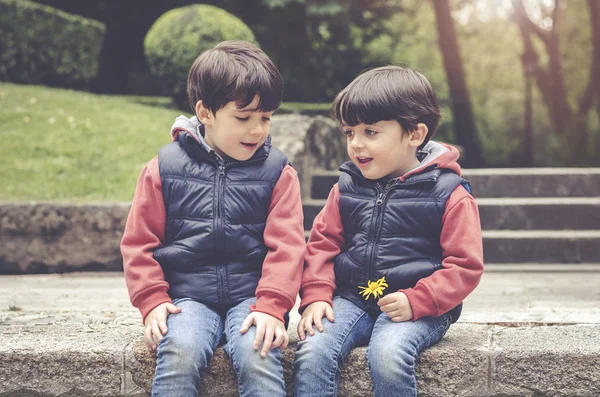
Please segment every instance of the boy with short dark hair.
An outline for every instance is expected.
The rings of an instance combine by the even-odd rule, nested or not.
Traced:
[[[145,340],[150,349],[157,351],[157,365],[152,391],[153,396],[197,396],[202,375],[220,341],[226,339],[225,351],[232,360],[242,396],[285,396],[281,350],[289,343],[285,323],[287,314],[294,304],[299,287],[305,246],[298,176],[283,153],[271,146],[269,132],[271,114],[279,107],[282,97],[282,79],[276,67],[262,50],[247,42],[229,40],[201,54],[191,67],[188,79],[188,94],[195,118],[178,117],[171,131],[173,141],[160,150],[158,156],[148,163],[141,173],[121,245],[126,280],[132,304],[140,310],[145,327]]]
[[[368,345],[367,356],[375,396],[416,396],[415,362],[423,350],[440,340],[460,314],[462,300],[478,285],[483,269],[482,238],[478,210],[467,182],[461,178],[457,149],[431,141],[440,120],[440,110],[430,84],[423,75],[406,68],[387,66],[364,72],[338,94],[333,104],[334,115],[345,131],[349,161],[342,165],[339,182],[333,187],[324,208],[315,219],[308,243],[301,286],[301,319],[297,327],[300,339],[295,358],[295,390],[297,396],[334,396],[337,392],[338,381],[344,359],[355,346]]]

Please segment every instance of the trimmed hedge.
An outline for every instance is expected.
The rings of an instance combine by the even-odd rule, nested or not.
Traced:
[[[96,76],[105,27],[100,22],[69,14],[51,7],[25,0],[0,0],[0,80],[28,84],[40,84],[73,88],[89,88],[92,79]]]
[[[208,5],[192,5],[171,10],[162,15],[153,25],[146,36],[144,44],[146,58],[151,71],[161,89],[171,92],[176,104],[181,107],[187,105],[186,88],[187,77],[190,67],[199,54],[225,40],[238,39],[256,43],[254,35],[248,26],[235,16],[222,9]]]

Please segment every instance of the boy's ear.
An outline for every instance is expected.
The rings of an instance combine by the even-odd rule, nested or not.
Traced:
[[[196,103],[195,108],[195,112],[198,119],[202,124],[207,125],[211,125],[212,123],[213,118],[214,118],[211,111],[205,107],[201,99]]]
[[[414,129],[416,130],[411,131],[409,135],[409,144],[412,146],[418,147],[422,144],[426,137],[428,132],[428,127],[423,123],[418,123],[416,128]]]

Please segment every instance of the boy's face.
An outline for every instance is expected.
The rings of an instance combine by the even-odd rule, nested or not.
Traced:
[[[342,126],[347,137],[347,152],[353,163],[358,167],[365,178],[375,180],[386,177],[392,178],[401,176],[417,166],[419,162],[416,157],[417,148],[423,141],[427,133],[427,127],[419,122],[417,129],[406,135],[401,125],[395,120],[386,120],[371,124],[359,124],[355,126]]]
[[[200,100],[196,106],[196,115],[205,127],[205,140],[213,149],[223,157],[228,157],[240,161],[249,160],[259,148],[264,144],[270,129],[270,119],[273,112],[262,112],[257,109],[259,99],[257,95],[250,104],[243,108],[238,108],[235,102],[230,102],[214,113],[203,107]]]

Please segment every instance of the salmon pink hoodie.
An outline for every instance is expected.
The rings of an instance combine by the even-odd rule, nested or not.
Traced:
[[[413,321],[426,316],[439,316],[449,311],[461,303],[474,289],[478,284],[483,271],[483,250],[481,229],[478,208],[474,199],[463,186],[459,185],[447,200],[444,214],[442,218],[442,230],[440,238],[440,245],[442,249],[442,268],[431,275],[418,281],[414,288],[399,290],[407,296],[413,311]],[[300,311],[313,302],[324,301],[331,304],[335,288],[334,259],[346,246],[339,208],[340,193],[337,183],[331,190],[325,206],[315,219],[308,243],[301,285],[301,298]],[[436,164],[438,168],[447,168],[460,175],[461,169],[457,162],[459,155],[458,150],[452,146],[430,142],[429,146],[434,147],[438,155],[426,157],[418,167],[402,176],[399,180],[404,180],[430,166]]]

